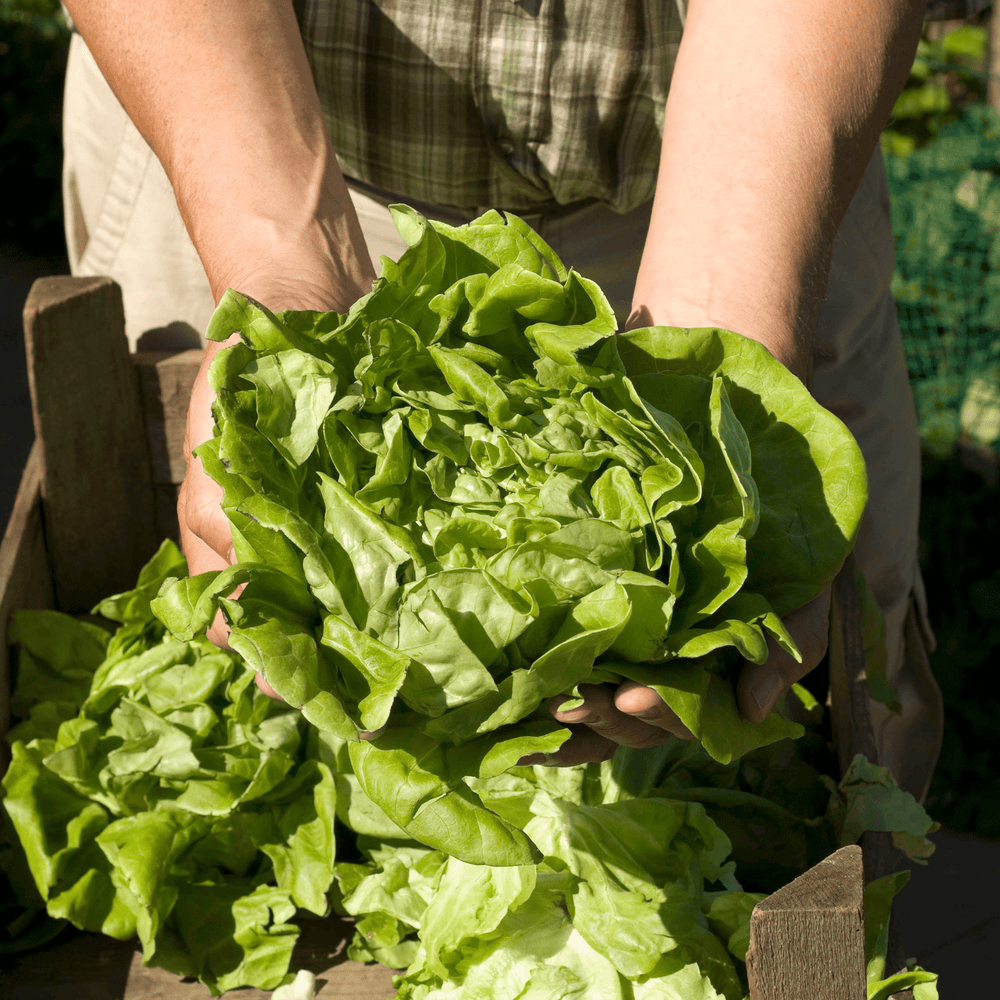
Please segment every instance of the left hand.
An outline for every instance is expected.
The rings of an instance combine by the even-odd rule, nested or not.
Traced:
[[[583,706],[561,713],[558,708],[569,696],[560,694],[549,700],[548,707],[555,719],[569,725],[572,734],[556,753],[549,755],[535,754],[521,759],[520,764],[542,764],[552,766],[568,766],[610,759],[619,746],[646,748],[665,743],[672,735],[689,741],[696,738],[653,689],[632,681],[625,681],[614,691],[607,685],[580,685]],[[819,664],[827,650],[831,596],[829,584],[816,598],[783,620],[802,656],[802,663],[798,662],[769,637],[767,641],[769,654],[763,665],[745,661],[736,690],[738,708],[743,717],[753,723],[763,722],[781,695]]]

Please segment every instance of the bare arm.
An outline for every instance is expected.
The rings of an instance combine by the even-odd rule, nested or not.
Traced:
[[[806,379],[809,345],[826,287],[833,240],[910,70],[926,4],[917,0],[692,0],[667,103],[661,161],[651,222],[638,277],[630,325],[722,326],[756,339],[802,379]]]
[[[661,162],[648,237],[641,262],[629,325],[720,326],[760,341],[804,382],[807,378],[810,343],[826,287],[834,236],[865,170],[912,63],[926,5],[920,0],[692,0],[667,103]],[[559,721],[584,724],[554,757],[557,764],[604,758],[618,745],[641,747],[663,742],[670,733],[689,738],[687,730],[651,689],[626,682],[612,695],[603,688],[588,688],[583,707],[559,714],[560,696],[549,704]],[[770,655],[765,665],[746,664],[736,690],[741,713],[753,722],[763,720],[779,695],[816,666],[825,653],[830,589],[785,620],[804,657],[801,664],[769,642]]]
[[[205,268],[217,302],[228,286],[248,291],[262,282],[279,301],[264,302],[274,308],[336,308],[344,312],[375,279],[357,218],[332,150],[290,0],[153,0],[139,5],[129,0],[70,0],[67,6],[116,95],[162,163],[175,192],[180,212]]]
[[[163,165],[174,191],[180,212],[205,269],[216,301],[232,286],[275,310],[289,308],[345,311],[370,288],[375,275],[357,216],[332,149],[290,0],[146,0],[68,0],[69,11],[114,92]],[[223,494],[190,450],[212,436],[211,393],[205,373],[220,344],[209,344],[191,396],[185,444],[187,471],[178,502],[181,541],[192,574],[224,568],[233,560],[230,524],[219,506]],[[220,614],[208,635],[223,645],[227,630]]]

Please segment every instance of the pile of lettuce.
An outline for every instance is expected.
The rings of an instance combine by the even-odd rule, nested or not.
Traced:
[[[813,725],[822,711],[815,707],[802,740],[783,740],[722,765],[696,744],[675,740],[651,751],[620,751],[613,761],[571,768],[520,767],[470,783],[481,801],[528,837],[541,861],[512,866],[475,865],[411,839],[365,792],[352,766],[349,742],[308,725],[299,713],[259,692],[242,657],[213,647],[204,637],[178,641],[150,611],[150,600],[167,577],[187,578],[183,557],[166,542],[131,592],[104,601],[95,611],[122,624],[114,631],[55,612],[24,611],[15,616],[11,637],[18,645],[11,766],[4,782],[4,805],[31,873],[15,872],[10,848],[0,858],[11,885],[21,885],[23,906],[42,905],[51,917],[123,939],[139,935],[146,963],[197,978],[215,994],[242,986],[272,989],[293,980],[289,970],[300,921],[336,910],[357,919],[350,957],[406,970],[395,979],[400,997],[415,1000],[678,1000],[741,1000],[746,994],[745,958],[751,909],[761,898],[866,829],[889,829],[918,862],[930,852],[931,820],[885,771],[858,759],[838,787],[822,770],[835,759]],[[888,903],[905,878],[895,878],[875,887],[869,923],[872,997],[889,996],[882,987]],[[894,990],[933,977],[915,969],[891,981]]]
[[[263,695],[253,682],[254,674],[237,656],[213,646],[204,635],[183,643],[172,638],[148,607],[166,575],[186,574],[186,563],[169,541],[145,568],[134,591],[103,601],[94,612],[122,624],[113,636],[102,626],[50,611],[21,611],[13,620],[10,637],[19,646],[17,682],[10,707],[20,722],[8,735],[13,757],[4,782],[5,806],[49,916],[120,939],[140,936],[145,961],[200,980],[217,993],[249,983],[269,989],[282,983],[299,929],[289,922],[298,909],[320,915],[328,912],[326,893],[333,879],[335,786],[328,767],[303,751],[304,721],[296,711]]]
[[[212,990],[285,985],[299,920],[335,909],[358,919],[351,955],[400,968],[399,995],[410,1000],[741,1000],[750,911],[757,900],[867,829],[889,829],[917,861],[929,852],[930,820],[884,771],[858,759],[838,787],[823,739],[775,711],[758,726],[738,715],[732,686],[744,659],[763,661],[769,636],[797,655],[780,618],[818,594],[849,552],[865,501],[864,464],[852,436],[759,344],[726,331],[655,328],[616,335],[612,311],[597,286],[567,269],[521,220],[490,213],[460,229],[427,222],[410,209],[393,209],[409,250],[348,313],[271,312],[230,291],[212,319],[210,337],[242,336],[212,363],[216,431],[196,452],[223,490],[238,562],[228,570],[191,577],[179,552],[166,542],[132,590],[94,609],[118,630],[51,612],[21,612],[12,629],[20,650],[4,805],[18,842],[0,853],[10,884],[28,908],[121,938],[140,937],[145,961],[200,980]],[[627,677],[653,686],[698,738],[567,770],[517,766],[522,756],[555,751],[569,734],[544,708],[549,696]],[[214,648],[203,633],[220,607],[230,624],[233,653]],[[870,993],[883,993],[884,940],[873,937]],[[267,699],[252,682],[258,670],[285,701]],[[897,880],[877,894],[876,909],[899,887]]]
[[[653,686],[718,762],[803,731],[775,712],[757,726],[737,712],[732,682],[743,660],[764,661],[768,635],[798,656],[780,618],[814,597],[833,576],[852,545],[867,495],[863,458],[851,434],[759,343],[726,331],[653,328],[616,335],[613,312],[598,286],[568,269],[524,222],[492,212],[459,229],[431,222],[399,206],[392,213],[409,249],[348,313],[272,312],[230,291],[214,314],[207,336],[219,341],[239,330],[241,341],[218,354],[208,377],[217,395],[215,436],[196,450],[208,472],[223,488],[238,561],[230,570],[167,582],[152,608],[179,641],[192,641],[223,608],[235,650],[318,729],[344,742],[362,788],[410,838],[472,864],[525,865],[539,860],[527,834],[481,798],[474,783],[503,774],[524,755],[555,751],[570,734],[545,711],[546,699],[560,693],[578,694],[578,684],[635,680]],[[375,741],[358,736],[387,727]]]

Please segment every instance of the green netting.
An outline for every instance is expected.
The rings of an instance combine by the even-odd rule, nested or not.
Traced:
[[[886,155],[886,167],[893,208],[893,226],[896,243],[896,269],[892,282],[919,419],[922,444],[928,452],[946,458],[960,434],[996,449],[1000,444],[1000,118],[986,105],[970,105],[959,120],[942,127],[933,142],[906,155]]]

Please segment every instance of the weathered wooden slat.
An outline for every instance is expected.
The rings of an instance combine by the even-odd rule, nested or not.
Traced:
[[[396,995],[391,982],[394,972],[381,965],[359,963],[346,958],[346,947],[354,931],[353,921],[333,916],[321,921],[302,921],[302,932],[293,953],[290,970],[307,969],[316,975],[316,1000],[389,1000]],[[140,951],[133,955],[127,984],[121,1000],[210,1000],[210,991],[198,982],[189,980],[179,981],[176,976],[161,969],[142,967]],[[242,1000],[267,1000],[271,992],[252,988],[245,988],[232,995]]]
[[[69,933],[35,952],[6,956],[0,971],[0,995],[5,1000],[209,1000],[211,995],[207,987],[159,968],[141,966],[141,948],[137,940],[121,942],[102,935]],[[395,995],[391,980],[394,972],[380,965],[355,962],[346,958],[346,945],[353,933],[353,921],[334,916],[321,921],[302,920],[302,932],[294,950],[290,970],[307,969],[317,975],[317,1000],[388,1000]],[[271,993],[248,987],[230,995],[241,1000],[265,1000]]]
[[[133,354],[131,360],[138,375],[141,405],[144,411],[153,484],[179,484],[184,477],[183,444],[185,425],[192,387],[203,357],[202,350],[193,349],[180,352],[153,352]]]
[[[753,914],[747,964],[751,1000],[865,1000],[866,992],[861,848],[853,845],[841,849],[759,903]]]
[[[129,362],[120,288],[108,278],[74,278],[62,276],[39,279],[31,288],[24,310],[26,352],[36,437],[42,444],[44,518],[57,607],[70,613],[86,612],[102,597],[130,588],[157,544],[147,447],[133,370]]]
[[[856,754],[863,754],[871,761],[876,762],[877,752],[869,709],[859,604],[854,576],[855,566],[853,555],[849,555],[835,581],[831,613],[830,640],[828,659],[830,666],[831,718],[842,774],[846,771]]]
[[[831,610],[830,675],[832,717],[842,773],[857,754],[862,754],[871,762],[878,763],[878,754],[870,713],[859,599],[855,579],[855,560],[851,553],[834,583],[834,599]],[[865,884],[888,874],[911,867],[911,862],[894,846],[890,832],[868,831],[861,839],[863,858],[863,879]],[[886,968],[895,972],[902,968],[906,958],[898,921],[890,917]],[[894,1000],[913,1000],[910,990],[894,994]],[[892,914],[898,909],[894,902]]]
[[[41,503],[42,469],[41,448],[37,440],[30,451],[0,548],[0,773],[5,772],[8,761],[8,746],[2,738],[9,728],[9,706],[10,684],[7,635],[10,616],[21,609],[51,607],[53,602],[52,578],[45,544]]]
[[[149,352],[130,355],[137,374],[141,404],[144,415],[152,475],[158,537],[172,539],[179,544],[180,539],[176,508],[178,488],[184,476],[183,444],[186,419],[192,387],[203,357],[202,350],[194,349],[180,352]]]
[[[180,535],[177,511],[177,503],[179,487],[173,483],[153,484],[155,510],[156,514],[157,537],[161,539],[168,538],[180,545]]]

